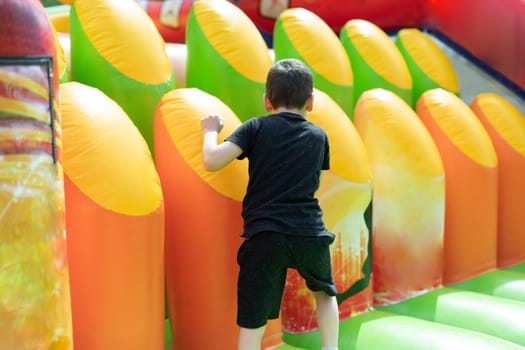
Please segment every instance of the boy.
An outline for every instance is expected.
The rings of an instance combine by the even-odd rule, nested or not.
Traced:
[[[245,239],[239,250],[237,259],[240,267],[238,282],[238,310],[237,323],[240,327],[237,350],[259,350],[267,320],[278,317],[288,267],[297,269],[316,299],[318,321],[323,349],[337,349],[339,320],[335,286],[333,282],[329,247],[335,236],[326,230],[322,218],[322,212],[314,195],[319,186],[320,172],[329,168],[329,145],[325,131],[304,119],[307,113],[313,109],[313,80],[309,68],[296,58],[276,61],[268,73],[264,98],[265,109],[270,115],[248,120],[222,143],[217,144],[217,137],[224,124],[220,116],[212,114],[202,119],[204,166],[209,171],[219,170],[235,159],[249,158],[249,183],[243,202],[244,235]]]

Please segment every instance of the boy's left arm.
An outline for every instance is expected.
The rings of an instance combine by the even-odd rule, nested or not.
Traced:
[[[220,144],[217,143],[217,138],[219,133],[223,127],[223,120],[219,115],[211,114],[201,119],[201,126],[203,134],[203,147],[202,147],[204,166],[206,170],[211,171],[220,170],[232,161],[242,154],[242,150],[239,146],[232,142],[226,141]]]

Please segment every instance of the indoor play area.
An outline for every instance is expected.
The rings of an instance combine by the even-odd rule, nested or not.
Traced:
[[[337,235],[331,249],[340,321],[339,350],[525,350],[525,34],[525,3],[521,0],[162,0],[66,0],[51,4],[33,0],[0,0],[0,303],[0,349],[19,350],[223,350],[236,348],[237,249],[242,242],[242,201],[248,181],[248,161],[236,161],[216,173],[203,169],[200,118],[212,112],[224,117],[223,139],[246,120],[266,114],[262,102],[267,72],[275,60],[292,57],[303,60],[313,72],[315,104],[307,119],[324,129],[330,141],[331,169],[323,173],[317,194],[327,229]],[[313,350],[321,347],[313,296],[295,270],[289,270],[279,318],[268,323],[262,346],[263,350]]]

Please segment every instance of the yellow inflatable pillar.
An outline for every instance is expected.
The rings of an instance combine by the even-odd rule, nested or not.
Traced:
[[[74,346],[75,350],[102,350],[115,349],[138,350],[164,350],[164,207],[159,178],[154,166],[150,152],[144,139],[120,106],[97,89],[75,82],[61,85],[62,96],[61,107],[63,118],[65,190],[66,198],[66,224],[68,236],[68,250],[71,274]]]
[[[458,283],[495,268],[497,255],[497,217],[498,195],[497,183],[498,161],[494,147],[489,136],[472,110],[454,94],[439,88],[426,91],[417,102],[417,113],[431,134],[440,152],[444,164],[446,189],[445,226],[445,259],[443,281],[446,285]]]
[[[412,97],[412,79],[405,62],[401,54],[392,41],[383,30],[374,24],[368,21],[359,19],[351,19],[343,27],[340,33],[340,39],[345,51],[351,62],[355,78],[354,91],[354,103],[356,103],[363,92],[376,88],[382,88],[393,92],[403,99],[406,103],[412,106],[413,102]]]
[[[517,108],[501,96],[491,93],[484,93],[477,96],[471,103],[471,108],[484,126],[491,138],[499,159],[498,170],[498,227],[497,254],[498,267],[506,267],[525,262],[525,166],[525,116],[521,114]]]
[[[406,102],[392,92],[384,89],[373,89],[363,93],[356,106],[354,122],[366,148],[373,172],[373,207],[372,211],[373,223],[373,270],[374,304],[378,306],[399,302],[441,286],[443,271],[443,243],[445,196],[445,184],[443,165],[437,148],[430,135],[415,113]]]
[[[311,68],[314,79],[314,87],[330,96],[350,118],[352,118],[353,104],[353,77],[352,68],[344,50],[337,36],[327,24],[314,13],[302,8],[293,8],[286,10],[280,14],[275,24],[273,40],[274,51],[276,60],[287,58],[296,58],[302,60]]]
[[[331,169],[322,173],[320,187],[316,194],[323,212],[323,216],[327,230],[335,234],[336,238],[331,246],[333,278],[338,292],[339,314],[340,322],[353,316],[368,311],[372,304],[370,234],[365,217],[365,212],[369,207],[372,195],[372,175],[365,149],[359,136],[353,125],[339,105],[326,94],[318,90],[314,90],[314,109],[307,115],[307,119],[325,130],[329,138]],[[296,270],[289,270],[283,299],[282,312],[284,339],[289,344],[300,344],[313,337],[312,332],[318,330],[315,299]],[[314,344],[320,345],[320,338],[316,338]]]

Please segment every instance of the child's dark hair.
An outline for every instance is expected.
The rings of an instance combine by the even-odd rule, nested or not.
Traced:
[[[313,93],[313,80],[311,71],[302,61],[295,59],[283,59],[274,63],[267,76],[266,85],[266,93],[267,97],[274,108],[282,107],[302,109],[306,104],[307,100]]]

